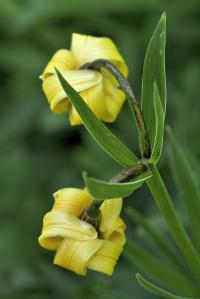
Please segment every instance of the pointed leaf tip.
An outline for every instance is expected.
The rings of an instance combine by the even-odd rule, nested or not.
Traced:
[[[165,19],[166,22],[166,11],[164,11],[161,16],[162,19]]]
[[[165,62],[165,56],[166,34],[166,15],[167,14],[163,13],[150,40],[146,53],[145,58],[143,69],[142,88],[142,102],[141,106],[150,140],[151,148],[153,149],[157,132],[156,124],[157,126],[156,117],[157,117],[155,109],[155,95],[157,94],[156,98],[160,98],[161,103],[163,112],[159,114],[163,114],[163,120],[165,115],[166,105],[166,85]],[[157,91],[155,92],[155,82]],[[159,108],[160,104],[156,107],[162,110]],[[157,99],[156,101],[157,105],[158,103]]]
[[[88,189],[89,193],[96,199],[102,200],[103,199],[109,199],[121,197],[126,197],[132,194],[136,189],[140,188],[142,184],[152,176],[152,174],[148,171],[129,182],[119,183],[108,182],[88,177],[86,173],[83,173],[83,177],[85,184]]]

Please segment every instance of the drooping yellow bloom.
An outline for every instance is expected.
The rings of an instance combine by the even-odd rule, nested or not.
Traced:
[[[54,194],[55,202],[51,211],[45,215],[43,222],[43,228],[39,240],[40,245],[45,248],[51,250],[56,250],[54,261],[54,264],[58,265],[74,272],[80,275],[86,275],[88,268],[97,271],[102,272],[108,275],[112,274],[116,263],[122,251],[125,241],[125,233],[124,235],[125,225],[123,220],[119,217],[122,205],[122,199],[118,198],[104,201],[101,207],[101,212],[102,216],[98,233],[92,225],[80,219],[83,212],[91,203],[92,199],[86,189],[65,188],[60,190]]]
[[[54,69],[56,67],[61,72],[64,77],[81,96],[98,118],[106,122],[113,122],[116,118],[120,110],[125,99],[124,93],[119,89],[119,85],[113,76],[106,69],[102,68],[100,72],[92,70],[80,70],[80,67],[86,63],[91,62],[97,59],[105,59],[110,61],[116,65],[123,75],[127,77],[128,71],[126,64],[112,40],[108,38],[101,38],[73,33],[72,37],[72,41],[70,50],[63,49],[59,50],[55,53],[46,67],[41,77],[43,89],[50,105],[51,110],[56,113],[68,112],[71,125],[81,124],[82,122],[74,107],[70,103],[58,79]]]

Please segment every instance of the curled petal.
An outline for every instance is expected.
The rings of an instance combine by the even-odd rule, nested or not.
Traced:
[[[67,212],[77,217],[80,217],[85,208],[89,206],[92,201],[92,197],[90,195],[86,190],[87,189],[69,188],[64,188],[54,193],[55,202],[53,208],[53,210],[59,210]]]
[[[55,73],[43,80],[43,90],[47,98],[50,105],[51,110],[56,113],[60,113],[65,112],[69,110],[70,104],[57,76],[54,69],[54,72]],[[102,78],[101,74],[95,71],[91,70],[74,70],[70,71],[63,71],[62,74],[63,76],[76,91],[79,92],[83,91],[100,83],[101,83],[102,79]]]
[[[118,244],[122,246],[124,246],[124,245],[126,241],[125,233],[124,233],[126,226],[123,220],[119,217],[116,221],[114,225],[113,226],[113,231],[108,234],[104,233],[104,238],[114,242],[114,243]]]
[[[102,119],[105,118],[106,114],[106,107],[104,95],[104,91],[102,83],[99,84],[81,92],[80,95],[85,102],[98,118]],[[82,121],[75,108],[72,105],[69,115],[70,124],[73,125],[77,125],[82,123]]]
[[[113,230],[114,225],[116,221],[120,214],[122,206],[122,198],[114,198],[116,199],[105,200],[102,205],[100,209],[101,209],[102,217],[100,225],[100,231],[104,233],[110,234]]]
[[[100,248],[91,258],[88,263],[88,268],[97,271],[102,272],[108,275],[112,275],[115,266],[121,253],[123,248],[119,245],[114,243],[115,242],[108,241],[104,241],[103,245]]]
[[[63,239],[66,238],[78,240],[88,240],[97,238],[97,233],[94,227],[91,225],[66,212],[61,211],[57,210],[53,210],[45,215],[43,222],[43,228],[41,236],[39,238],[39,242],[42,247],[52,250],[56,250],[60,244]]]
[[[91,62],[97,59],[104,59],[109,60],[114,63],[125,76],[127,76],[128,70],[127,66],[124,61],[117,48],[111,39],[103,37],[96,37],[74,33],[72,36],[72,39],[71,50],[76,61],[79,67],[88,62]]]
[[[104,241],[99,239],[93,240],[84,241],[70,240],[64,239],[66,240],[63,240],[55,256],[54,260],[54,264],[58,265],[74,272],[80,275],[85,275],[87,271],[87,266],[88,262],[93,255],[97,252],[102,245],[103,245]]]
[[[71,70],[75,69],[76,65],[74,58],[71,52],[67,50],[63,49],[60,49],[54,54],[50,61],[47,65],[41,77],[41,79],[45,79],[52,74],[55,73],[54,67],[55,69],[55,67],[61,71],[64,71]]]

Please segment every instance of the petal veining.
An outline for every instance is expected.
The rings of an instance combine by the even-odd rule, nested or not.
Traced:
[[[87,271],[87,265],[91,257],[96,254],[96,252],[100,249],[104,242],[105,241],[97,239],[95,240],[81,241],[73,240],[69,240],[65,239],[61,244],[55,256],[54,260],[54,264],[56,264],[74,272],[80,275],[85,275]]]
[[[53,208],[55,210],[59,210],[67,212],[74,215],[74,216],[79,217],[87,206],[92,202],[92,198],[89,193],[85,189],[71,188],[63,188],[54,193],[54,197],[55,201]]]
[[[69,239],[82,240],[88,240],[97,238],[97,233],[95,229],[92,225],[81,220],[73,215],[66,212],[57,210],[53,210],[45,215],[43,222],[43,228],[41,236],[39,238],[39,242],[42,247],[52,250],[56,250],[60,244],[61,241],[65,238]]]

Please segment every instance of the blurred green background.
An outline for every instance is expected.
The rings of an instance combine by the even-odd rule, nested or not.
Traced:
[[[119,170],[119,166],[106,155],[94,142],[83,127],[70,127],[65,115],[57,116],[52,114],[41,89],[41,83],[38,78],[54,51],[60,48],[69,47],[72,32],[110,37],[116,42],[130,69],[129,78],[138,99],[140,98],[142,68],[145,51],[151,35],[162,12],[167,11],[167,55],[166,59],[168,92],[167,123],[172,127],[175,135],[189,154],[195,170],[199,171],[200,146],[199,129],[200,100],[199,95],[200,65],[200,1],[162,0],[103,0],[99,1],[79,0],[23,0],[19,1],[0,0],[0,85],[0,192],[1,196],[0,217],[0,298],[40,299],[63,298],[89,298],[104,299],[111,298],[138,299],[155,298],[139,287],[133,274],[138,270],[122,257],[112,278],[96,273],[90,273],[84,278],[52,265],[53,254],[39,247],[37,239],[41,229],[43,215],[51,208],[53,200],[52,193],[60,188],[70,186],[83,187],[81,175],[83,169],[95,177],[109,179]],[[148,192],[144,188],[125,201],[126,206],[133,205],[146,214],[155,226],[165,233],[165,228],[158,216],[158,212]],[[135,128],[131,129],[132,119],[126,103],[117,121],[112,127],[116,134],[137,152],[137,140]],[[176,200],[176,196],[169,167],[167,139],[165,142],[165,148],[159,166]],[[143,240],[138,229],[129,223],[128,232],[132,238],[143,244]],[[124,211],[124,218],[128,217]]]

